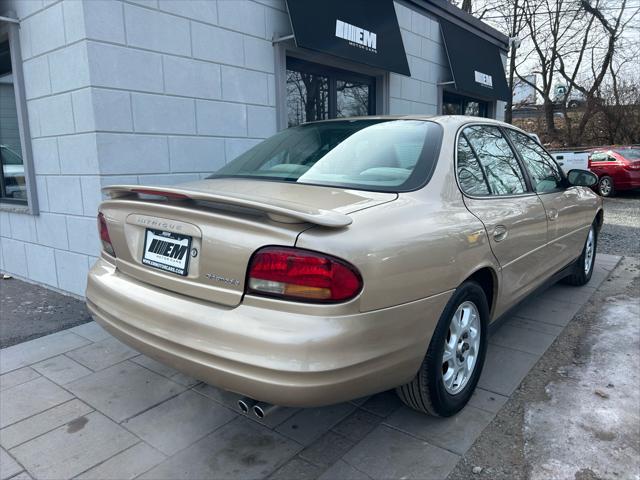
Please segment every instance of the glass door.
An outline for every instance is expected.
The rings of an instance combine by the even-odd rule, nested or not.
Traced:
[[[370,115],[375,114],[375,78],[304,61],[288,57],[287,62],[287,71],[286,75],[287,83],[287,118],[289,127],[312,121],[333,118]]]

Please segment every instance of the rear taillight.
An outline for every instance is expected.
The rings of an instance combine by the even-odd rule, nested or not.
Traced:
[[[630,170],[640,170],[640,161],[632,161],[634,162],[629,162],[624,164],[624,168]]]
[[[361,291],[363,284],[362,279],[357,269],[345,261],[326,255],[301,249],[285,247],[265,247],[254,254],[249,264],[247,283],[247,292],[293,300],[326,303],[344,302],[353,298]]]
[[[103,249],[110,255],[115,257],[115,252],[112,244],[110,238],[107,225],[106,220],[102,212],[99,212],[97,218],[98,224],[98,228]]]

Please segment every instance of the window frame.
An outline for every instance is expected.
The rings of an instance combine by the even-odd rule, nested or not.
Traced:
[[[514,198],[536,195],[536,193],[533,189],[529,173],[505,132],[502,125],[490,122],[469,122],[459,126],[455,136],[454,157],[454,174],[459,191],[467,198],[483,200]],[[459,140],[465,129],[474,126],[485,126],[497,128],[511,149],[515,159],[521,170],[525,181],[525,191],[521,193],[501,195],[490,194],[481,196],[469,194],[463,190],[458,175],[458,146]],[[475,150],[475,149],[467,139],[473,153],[477,161],[482,165]],[[486,182],[487,180],[483,165],[482,167],[483,174]]]
[[[19,24],[18,19],[14,22],[3,19],[0,23],[0,39],[7,39],[9,43],[14,90],[22,158],[24,167],[26,193],[27,201],[0,197],[0,211],[9,211],[39,215],[39,207],[36,192],[36,187],[31,144],[31,135],[29,126],[23,67],[19,34]]]
[[[565,174],[555,158],[548,152],[546,148],[534,139],[532,138],[525,132],[512,127],[501,126],[503,133],[524,169],[529,183],[532,190],[536,195],[543,195],[561,192],[566,190],[569,185]],[[507,132],[509,130],[524,135],[531,139],[533,142],[537,143],[550,160],[556,165],[561,177],[561,184],[557,187],[555,189],[544,192],[537,192],[533,186],[533,182],[531,180],[531,175],[525,161],[524,161],[519,152],[513,143]]]
[[[371,76],[362,74],[301,59],[291,56],[287,56],[285,60],[285,71],[290,70],[322,76],[328,78],[328,119],[312,120],[316,121],[338,119],[348,117],[337,117],[337,81],[364,83],[370,88],[367,109],[367,115],[375,115],[376,109],[376,78]]]

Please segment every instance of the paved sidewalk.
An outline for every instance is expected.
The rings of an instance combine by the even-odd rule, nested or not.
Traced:
[[[403,406],[392,391],[352,402],[316,409],[283,409],[263,421],[237,414],[236,396],[190,378],[135,352],[113,338],[93,322],[0,350],[0,479],[47,478],[146,478],[150,479],[205,478],[340,479],[445,478],[548,347],[618,263],[619,257],[599,255],[590,285],[579,288],[557,285],[525,303],[491,337],[486,365],[477,390],[469,405],[454,418],[439,419],[421,415]]]

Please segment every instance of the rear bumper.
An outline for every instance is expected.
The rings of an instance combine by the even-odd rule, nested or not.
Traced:
[[[196,378],[230,391],[278,405],[307,407],[337,403],[385,390],[407,382],[414,376],[423,359],[437,321],[452,292],[447,292],[425,299],[377,311],[344,315],[301,314],[243,304],[230,308],[175,294],[137,281],[120,273],[109,263],[100,259],[90,271],[86,295],[88,308],[95,320],[115,336],[139,351]]]

